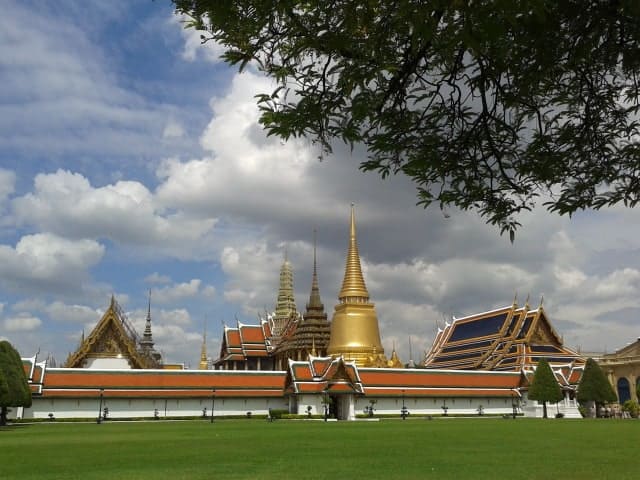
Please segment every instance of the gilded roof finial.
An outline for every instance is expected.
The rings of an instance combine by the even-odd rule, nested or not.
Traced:
[[[409,368],[415,368],[415,363],[412,354],[412,339],[410,334],[409,337],[409,365],[408,363]]]
[[[204,324],[203,340],[201,350],[201,356],[199,365],[199,369],[202,370],[207,370],[208,368],[207,351],[206,347],[207,337],[207,333],[206,326],[207,328],[207,323],[206,318]]]
[[[517,291],[515,291],[514,295],[513,304],[515,308],[517,305]]]
[[[340,301],[344,303],[351,303],[349,299],[357,299],[358,302],[369,302],[369,294],[363,277],[357,243],[354,205],[352,202],[351,207],[350,232],[350,240],[344,277],[342,287],[339,296]]]
[[[526,299],[525,304],[526,310],[528,310],[530,306],[529,303],[530,298],[530,294],[528,294]]]
[[[541,295],[540,304],[539,303],[540,309],[543,305],[544,295]]]

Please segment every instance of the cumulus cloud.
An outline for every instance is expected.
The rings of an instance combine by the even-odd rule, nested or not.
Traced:
[[[103,314],[103,311],[83,305],[71,304],[73,305],[66,304],[60,301],[55,301],[45,307],[44,310],[52,320],[59,322],[63,322],[83,324],[96,324]]]
[[[163,284],[170,283],[171,279],[168,275],[162,275],[157,272],[155,272],[145,277],[144,281],[147,283],[154,284]]]
[[[154,293],[154,298],[160,303],[173,303],[177,301],[181,301],[198,295],[201,291],[201,287],[202,281],[199,279],[192,279],[188,282],[184,282],[171,285],[165,287],[157,288]]]
[[[42,323],[40,319],[36,317],[26,314],[20,314],[20,315],[11,317],[4,319],[3,323],[5,328],[9,332],[17,332],[32,331],[40,327]]]
[[[11,288],[22,290],[42,289],[54,291],[65,290],[75,288],[80,289],[82,280],[88,276],[88,269],[100,261],[104,254],[105,247],[94,240],[69,240],[50,233],[40,233],[23,236],[14,247],[0,244],[0,282]]]
[[[13,199],[13,207],[17,220],[24,224],[35,225],[42,229],[64,236],[75,238],[106,238],[125,245],[151,245],[173,251],[176,255],[189,255],[190,249],[183,248],[189,244],[195,246],[211,233],[216,222],[214,218],[192,217],[179,210],[164,211],[164,207],[158,207],[152,193],[142,183],[135,181],[120,181],[100,187],[93,187],[84,175],[66,170],[59,170],[54,173],[37,175],[34,182],[34,191]]]
[[[5,4],[0,24],[0,81],[8,101],[0,102],[0,145],[5,151],[34,156],[46,154],[47,158],[71,154],[79,154],[96,157],[130,155],[135,151],[136,156],[158,155],[167,151],[168,144],[156,141],[162,138],[163,130],[157,116],[169,116],[177,109],[165,103],[150,103],[143,95],[122,86],[127,80],[118,78],[118,70],[112,70],[113,63],[112,54],[96,41],[102,29],[119,14],[127,15],[126,9],[111,4],[109,9],[100,8],[99,2],[80,8],[71,3],[50,8],[45,5],[30,6],[27,2],[11,2]],[[183,149],[185,144],[178,144],[175,151]],[[29,33],[25,34],[24,25],[29,25]]]

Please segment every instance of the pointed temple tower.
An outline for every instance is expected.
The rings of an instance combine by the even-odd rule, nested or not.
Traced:
[[[284,361],[279,362],[283,369],[287,366],[285,360],[291,359],[299,361],[308,359],[309,355],[318,356],[326,356],[330,335],[330,324],[327,319],[327,315],[320,297],[320,293],[318,284],[316,244],[314,231],[314,253],[312,283],[310,295],[304,316],[296,323],[295,328],[288,329],[277,350],[277,356]]]
[[[298,320],[299,314],[297,311],[294,298],[293,275],[293,271],[285,250],[285,258],[280,271],[280,281],[276,307],[275,312],[271,321],[271,331],[273,336],[277,338],[283,336],[290,323]]]
[[[201,353],[199,365],[199,370],[208,370],[209,368],[209,362],[207,356],[207,350],[206,346],[207,338],[206,326],[206,322],[205,321],[204,329],[202,346],[201,349]]]
[[[353,203],[351,208],[350,239],[343,282],[339,297],[339,302],[336,306],[331,326],[331,336],[327,353],[334,357],[342,356],[349,361],[355,361],[358,366],[387,366],[387,362],[381,342],[377,317],[374,304],[369,301],[369,295],[363,278],[357,244],[354,208]]]
[[[143,334],[143,338],[139,341],[140,349],[142,354],[150,359],[150,364],[155,365],[159,365],[161,362],[161,354],[154,349],[154,343],[151,330],[151,290],[149,290],[148,310],[145,325],[145,329]]]

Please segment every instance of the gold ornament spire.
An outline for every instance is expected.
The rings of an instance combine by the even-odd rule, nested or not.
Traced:
[[[327,353],[335,358],[341,356],[348,361],[354,361],[360,367],[386,365],[387,362],[381,342],[377,317],[374,304],[369,302],[369,296],[362,273],[357,245],[354,207],[352,203],[351,208],[350,239],[346,262],[344,279],[339,296],[340,303],[336,305],[331,327],[331,335]]]
[[[344,277],[341,290],[339,294],[339,299],[341,303],[347,303],[351,301],[362,302],[368,302],[369,298],[369,294],[363,277],[358,249],[356,234],[356,226],[355,221],[354,204],[351,204],[350,231],[350,238]]]
[[[207,342],[206,319],[204,325],[203,340],[201,350],[201,355],[200,359],[199,368],[201,370],[207,370],[208,368],[207,350],[206,345]]]

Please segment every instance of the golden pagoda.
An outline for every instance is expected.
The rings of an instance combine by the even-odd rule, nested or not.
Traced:
[[[386,366],[387,362],[381,342],[377,317],[374,304],[369,301],[369,295],[363,277],[357,244],[354,208],[353,203],[351,207],[350,232],[350,240],[343,282],[339,297],[339,304],[335,306],[335,310],[331,326],[331,334],[327,353],[335,358],[341,356],[348,361],[355,361],[358,367],[377,366]]]

